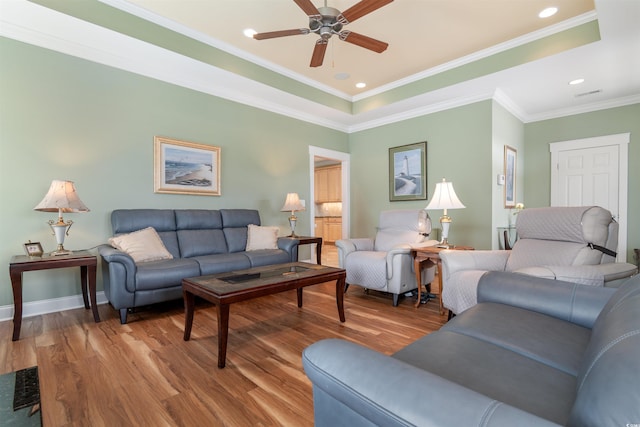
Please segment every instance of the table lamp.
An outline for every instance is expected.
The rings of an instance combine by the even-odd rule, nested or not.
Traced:
[[[68,234],[69,230],[73,223],[71,220],[65,222],[63,218],[63,213],[78,212],[88,212],[89,210],[79,198],[74,185],[73,181],[53,180],[47,193],[43,199],[33,210],[45,212],[58,212],[58,221],[50,220],[48,222],[56,238],[57,244],[57,249],[50,254],[53,255],[66,255],[71,254],[71,251],[65,249],[63,245],[65,238]]]
[[[465,207],[459,199],[454,191],[452,183],[447,181],[443,178],[442,182],[437,183],[432,199],[428,204],[425,209],[429,210],[434,209],[443,209],[444,211],[443,216],[439,218],[442,228],[442,240],[438,247],[445,248],[451,248],[454,246],[448,243],[448,236],[450,227],[452,220],[447,213],[447,209],[460,209]]]
[[[306,209],[305,208],[300,201],[299,197],[297,193],[288,193],[286,197],[285,203],[281,209],[282,212],[289,211],[291,212],[291,216],[289,217],[289,221],[291,229],[291,235],[286,237],[299,237],[295,234],[295,230],[297,219],[294,212],[298,211],[302,211]]]

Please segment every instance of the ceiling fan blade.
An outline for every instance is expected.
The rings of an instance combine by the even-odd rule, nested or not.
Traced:
[[[315,46],[310,63],[310,67],[317,67],[322,65],[328,43],[328,40],[322,39],[318,39]]]
[[[321,15],[317,8],[313,4],[310,0],[294,0],[295,3],[309,16],[321,16]]]
[[[388,43],[380,41],[364,35],[346,30],[340,33],[339,36],[341,40],[351,43],[356,45],[376,52],[381,53],[387,49]]]
[[[253,37],[254,39],[259,40],[274,38],[281,37],[296,35],[303,35],[309,33],[309,29],[305,28],[300,28],[302,29],[297,29],[283,30],[268,32],[254,34]]]
[[[345,11],[341,15],[342,19],[339,18],[344,24],[352,22],[382,7],[392,2],[394,0],[361,0],[361,1]]]

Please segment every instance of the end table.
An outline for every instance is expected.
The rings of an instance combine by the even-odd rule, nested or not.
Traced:
[[[30,271],[43,270],[71,267],[80,267],[81,271],[81,284],[85,309],[89,309],[89,297],[90,297],[94,320],[97,324],[100,320],[96,300],[96,279],[97,257],[86,251],[76,251],[69,255],[54,256],[46,255],[39,257],[31,257],[24,255],[17,255],[12,257],[9,268],[14,300],[14,315],[13,320],[14,324],[12,340],[17,341],[20,336],[22,317],[22,273]]]
[[[439,311],[440,315],[444,315],[444,310],[442,298],[443,283],[442,276],[442,267],[440,255],[440,252],[446,249],[448,249],[435,246],[427,246],[429,247],[415,248],[410,251],[414,261],[414,270],[416,275],[416,279],[418,287],[418,299],[415,306],[416,308],[420,306],[421,301],[422,281],[422,269],[436,265],[438,272],[439,298]],[[469,246],[454,246],[449,250],[474,250],[474,248]]]

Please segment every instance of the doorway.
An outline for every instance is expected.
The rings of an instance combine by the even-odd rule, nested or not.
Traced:
[[[618,262],[626,262],[627,246],[627,199],[628,177],[628,145],[630,141],[630,133],[550,143],[551,159],[551,206],[584,206],[597,205],[609,210],[619,224],[618,243]]]
[[[309,194],[313,196],[313,200],[308,210],[310,217],[311,235],[323,237],[322,259],[330,259],[337,265],[337,250],[334,245],[335,240],[348,237],[350,233],[350,157],[348,153],[310,146],[309,150],[310,166],[310,189]]]

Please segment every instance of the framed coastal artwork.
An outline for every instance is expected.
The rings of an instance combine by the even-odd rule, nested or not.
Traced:
[[[505,145],[504,150],[504,174],[505,178],[504,193],[504,204],[505,208],[513,208],[516,204],[515,200],[516,198],[516,177],[517,155],[517,151],[515,148]]]
[[[426,141],[407,145],[389,148],[389,201],[423,200],[427,199],[426,185],[427,169],[427,162]]]
[[[208,195],[217,196],[221,195],[220,182],[220,147],[155,136],[154,141],[154,193],[165,193],[201,195]]]

